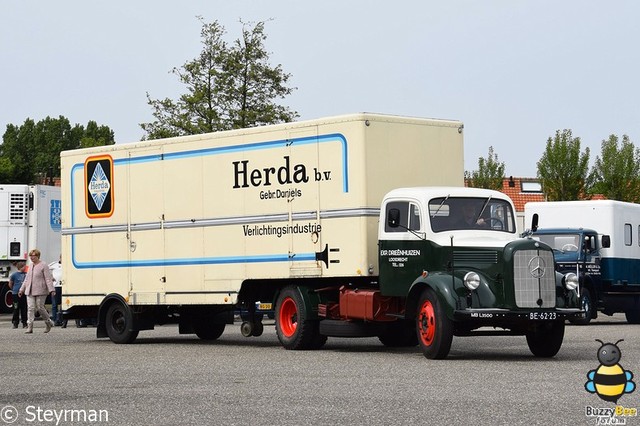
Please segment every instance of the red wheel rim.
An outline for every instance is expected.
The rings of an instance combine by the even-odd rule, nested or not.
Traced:
[[[288,297],[283,300],[280,309],[279,316],[279,320],[280,328],[284,336],[288,338],[293,336],[296,331],[297,327],[297,306],[295,302],[292,298]]]
[[[425,346],[429,346],[433,343],[435,335],[436,319],[433,304],[428,300],[422,304],[419,314],[418,323],[420,337],[422,342]]]

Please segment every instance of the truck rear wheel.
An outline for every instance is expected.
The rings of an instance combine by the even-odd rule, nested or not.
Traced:
[[[138,337],[138,330],[133,330],[133,314],[128,306],[118,302],[112,304],[107,310],[105,323],[107,335],[113,343],[124,344],[132,343]]]
[[[326,341],[326,337],[319,334],[319,321],[315,320],[310,320],[302,295],[298,288],[294,286],[290,286],[283,289],[278,298],[276,304],[276,312],[275,316],[276,324],[276,332],[279,340],[285,349],[294,350],[317,349],[323,345]]]
[[[556,355],[562,346],[565,328],[564,322],[560,321],[554,321],[552,322],[548,322],[536,324],[533,330],[528,331],[526,334],[527,343],[531,352],[537,357],[552,357]]]
[[[585,318],[579,319],[570,320],[571,324],[585,325],[589,324],[593,316],[593,302],[589,291],[587,288],[583,288],[581,298],[581,306],[584,311],[585,309]]]
[[[431,359],[444,359],[448,354],[451,347],[453,335],[453,322],[447,317],[439,299],[433,290],[429,288],[423,291],[418,305],[418,309],[416,317],[416,324],[418,341],[425,357]]]

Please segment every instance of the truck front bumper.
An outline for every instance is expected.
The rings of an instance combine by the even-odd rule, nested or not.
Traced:
[[[470,309],[454,310],[454,320],[469,321],[494,321],[498,322],[505,321],[554,321],[578,319],[584,318],[585,314],[584,310],[577,308],[534,309],[513,311],[515,310],[489,308],[475,308]]]

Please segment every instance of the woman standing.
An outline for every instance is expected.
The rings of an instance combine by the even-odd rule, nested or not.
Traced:
[[[40,261],[41,252],[37,249],[32,249],[29,254],[32,264],[27,273],[22,286],[18,292],[19,298],[24,293],[27,297],[27,329],[26,333],[29,334],[33,332],[33,323],[35,316],[35,311],[38,310],[45,323],[45,333],[49,332],[53,326],[50,316],[45,307],[45,301],[48,294],[55,298],[55,290],[53,284],[53,278],[48,265]]]

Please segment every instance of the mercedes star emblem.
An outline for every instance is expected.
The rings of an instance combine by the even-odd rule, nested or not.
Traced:
[[[531,276],[537,279],[544,277],[546,265],[544,260],[540,256],[536,256],[530,260],[528,265]]]

